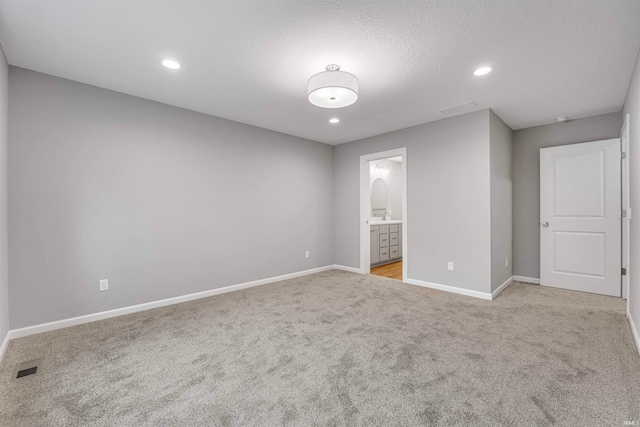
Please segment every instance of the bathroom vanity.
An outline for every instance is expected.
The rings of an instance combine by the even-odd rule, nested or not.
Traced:
[[[371,266],[377,266],[402,260],[402,221],[394,220],[389,220],[385,221],[370,221],[370,260]]]

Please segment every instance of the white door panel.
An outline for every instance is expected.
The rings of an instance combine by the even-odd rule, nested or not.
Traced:
[[[620,296],[621,288],[621,201],[620,178],[620,139],[609,140],[540,149],[541,225],[541,285],[614,296]]]

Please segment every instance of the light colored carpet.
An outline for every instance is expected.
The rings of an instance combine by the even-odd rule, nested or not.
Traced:
[[[395,280],[336,271],[327,272],[19,339],[12,341],[0,369],[0,426],[106,426],[143,425],[182,426],[297,425],[302,426],[451,425],[618,425],[640,419],[640,361],[624,313],[624,300],[514,283],[496,301],[486,301],[407,285]],[[37,376],[10,381],[15,364],[42,356],[43,367]]]

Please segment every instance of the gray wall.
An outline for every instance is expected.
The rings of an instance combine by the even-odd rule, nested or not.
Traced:
[[[564,123],[557,123],[518,130],[514,131],[513,166],[514,264],[513,271],[515,275],[539,279],[540,275],[539,202],[539,152],[540,148],[607,139],[619,137],[622,121],[622,114],[618,112],[569,121]]]
[[[513,132],[495,113],[490,112],[490,162],[491,184],[491,283],[492,292],[512,276],[513,240],[513,212],[512,197],[513,191],[512,184],[513,180],[512,161]],[[508,265],[505,265],[505,258],[508,258]]]
[[[623,109],[623,115],[630,114],[630,146],[629,150],[630,168],[630,197],[632,213],[630,229],[631,233],[630,265],[629,274],[630,281],[628,298],[629,304],[629,309],[636,331],[640,334],[640,52],[639,52]],[[636,343],[640,349],[640,341]]]
[[[8,97],[8,65],[3,52],[2,47],[0,47],[0,346],[5,338],[9,329],[9,308],[8,295],[9,291],[8,278],[8,249],[7,188],[7,153]]]
[[[402,164],[394,161],[387,161],[389,168],[389,177],[391,178],[389,184],[389,194],[388,207],[391,211],[391,219],[398,220],[402,220]]]
[[[489,136],[489,110],[483,110],[337,146],[334,150],[335,232],[335,260],[337,264],[358,268],[360,255],[359,224],[359,157],[363,155],[403,147],[407,147],[408,237],[408,278],[483,292],[491,291],[490,183]],[[454,272],[447,271],[447,261],[454,261]]]
[[[9,73],[9,245],[11,312],[11,329],[212,289],[333,264],[333,147],[22,69],[11,67]],[[98,292],[98,280],[109,279],[110,291]],[[310,250],[311,259],[305,259],[304,250]]]

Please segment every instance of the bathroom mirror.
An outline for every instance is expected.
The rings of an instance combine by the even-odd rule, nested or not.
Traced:
[[[385,183],[383,179],[379,178],[374,180],[371,191],[371,202],[372,216],[382,216],[386,213],[387,207],[387,188]]]

